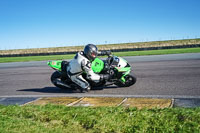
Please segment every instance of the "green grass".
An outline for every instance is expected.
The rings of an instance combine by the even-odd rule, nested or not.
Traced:
[[[200,48],[184,48],[182,49],[172,49],[158,50],[154,50],[140,51],[136,51],[124,52],[120,52],[114,53],[115,55],[120,56],[136,56],[151,55],[157,55],[170,54],[174,54],[189,53],[200,53]]]
[[[63,133],[63,132],[70,133],[80,133],[88,132],[86,133],[94,132],[98,133],[107,132],[119,133],[121,132],[125,133],[142,132],[152,133],[153,132],[161,132],[166,133],[170,132],[192,133],[200,131],[200,108],[176,108],[154,109],[143,109],[139,110],[135,108],[111,107],[68,107],[60,105],[55,105],[35,106],[31,105],[27,106],[0,106],[0,132],[4,133],[11,132],[19,133],[36,132]]]
[[[112,50],[116,49],[120,49],[139,48],[156,47],[171,46],[177,46],[188,45],[186,46],[200,44],[200,38],[195,38],[197,39],[192,39],[174,40],[157,41],[143,42],[126,43],[110,44],[104,44],[98,45],[98,49],[101,50],[107,50],[112,49]],[[64,52],[75,51],[79,51],[83,49],[84,45],[80,45],[82,46],[72,46],[60,47],[42,48],[21,49],[4,50],[0,50],[0,55],[4,55],[21,54],[28,54],[35,53],[33,54],[45,53],[49,53]]]
[[[67,55],[59,55],[43,56],[33,56],[17,57],[1,57],[0,59],[0,63],[13,62],[21,62],[34,61],[38,61],[53,60],[59,60],[66,59],[70,59],[74,57],[74,54],[71,54]]]
[[[114,55],[121,56],[134,56],[151,55],[157,55],[168,54],[172,54],[189,53],[200,53],[200,48],[185,48],[181,49],[173,49],[159,50],[155,50],[141,51],[137,51],[121,52],[113,52]],[[32,61],[36,61],[53,60],[57,60],[68,59],[72,59],[74,56],[74,54],[70,54],[66,55],[59,55],[43,56],[34,56],[18,57],[1,57],[0,59],[0,63],[11,62],[21,62]]]

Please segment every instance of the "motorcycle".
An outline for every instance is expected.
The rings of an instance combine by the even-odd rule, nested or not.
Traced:
[[[108,59],[103,60],[99,58],[95,58],[95,60],[91,63],[91,67],[94,72],[98,74],[108,74],[113,75],[111,79],[108,81],[104,80],[99,82],[100,83],[94,83],[96,82],[87,79],[86,77],[86,73],[83,72],[82,74],[83,78],[85,78],[91,86],[91,89],[97,87],[101,87],[103,88],[108,86],[115,85],[119,87],[128,87],[134,85],[136,82],[136,78],[131,72],[131,67],[127,61],[121,57],[118,57],[114,55],[110,55],[106,58]],[[70,89],[79,88],[80,90],[80,87],[72,82],[70,78],[67,75],[67,66],[69,62],[67,61],[58,60],[54,61],[49,61],[47,64],[56,71],[51,75],[51,82],[57,87],[62,89],[66,89],[66,88]]]

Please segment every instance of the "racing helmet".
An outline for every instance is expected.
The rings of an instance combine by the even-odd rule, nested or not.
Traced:
[[[97,57],[98,51],[97,47],[93,44],[87,44],[84,48],[84,53],[87,58],[91,61],[92,61]]]

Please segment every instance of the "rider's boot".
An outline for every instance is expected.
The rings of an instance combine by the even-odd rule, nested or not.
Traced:
[[[70,88],[70,86],[66,84],[59,80],[54,80],[53,82],[58,85],[64,86],[65,87]]]
[[[86,88],[80,88],[80,90],[82,93],[87,92],[89,92],[91,88],[90,86]]]

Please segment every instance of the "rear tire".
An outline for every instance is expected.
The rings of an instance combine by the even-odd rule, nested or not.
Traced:
[[[125,82],[124,84],[122,81],[118,81],[114,84],[120,87],[128,87],[135,84],[137,80],[135,76],[131,75],[127,75],[124,77],[126,81]]]
[[[51,76],[51,80],[52,84],[53,84],[57,87],[63,89],[69,89],[67,87],[57,84],[57,82],[55,81],[60,80],[61,82],[61,77],[62,77],[61,73],[57,71],[55,71]]]

